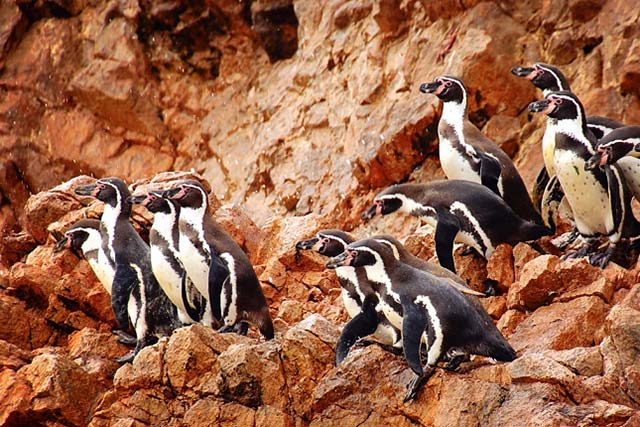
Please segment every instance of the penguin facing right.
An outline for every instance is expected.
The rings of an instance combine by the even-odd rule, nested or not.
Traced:
[[[214,220],[208,212],[208,195],[201,183],[195,180],[186,180],[171,189],[164,191],[163,196],[175,201],[181,207],[179,221],[179,254],[187,273],[201,292],[209,297],[209,303],[215,319],[223,322],[222,332],[234,331],[243,335],[247,333],[248,322],[255,324],[266,339],[272,339],[274,335],[272,319],[260,283],[248,257],[240,247]],[[202,276],[202,269],[207,266],[206,278]]]
[[[154,214],[154,219],[149,234],[151,264],[153,273],[161,287],[178,310],[178,317],[182,323],[187,324],[200,322],[207,302],[186,275],[185,271],[178,257],[178,239],[179,235],[178,222],[180,207],[175,202],[162,197],[162,192],[152,191],[144,195],[132,196],[129,200],[134,204],[139,204]]]
[[[397,260],[388,246],[372,239],[367,239],[351,243],[342,254],[329,260],[326,268],[336,268],[342,266],[363,267],[370,281],[380,284],[378,290],[382,301],[392,300],[402,306],[401,319],[394,325],[402,330],[403,350],[406,360],[417,377],[408,384],[404,402],[415,398],[421,386],[434,372],[438,361],[451,351],[482,355],[502,361],[513,361],[516,357],[516,353],[492,322],[488,316],[481,316],[463,295],[452,287],[438,282],[443,280],[423,271],[414,268]],[[420,346],[426,340],[427,358],[426,371],[422,365],[420,355]],[[397,319],[395,314],[388,314],[389,319]]]
[[[386,215],[396,211],[404,212],[420,218],[435,228],[435,246],[440,265],[456,273],[453,257],[453,242],[457,241],[471,246],[487,259],[499,244],[506,243],[513,245],[521,241],[535,240],[543,236],[552,234],[550,230],[541,225],[521,219],[500,197],[483,185],[474,182],[461,180],[438,180],[423,184],[399,184],[388,187],[376,195],[373,204],[363,212],[362,217],[365,221],[376,215]]]
[[[180,326],[174,306],[160,287],[152,272],[149,248],[133,227],[129,220],[132,206],[128,198],[131,194],[125,183],[117,178],[102,178],[94,184],[76,187],[75,194],[92,196],[104,202],[104,210],[101,219],[101,227],[102,243],[105,254],[112,260],[115,268],[112,290],[112,307],[116,320],[122,329],[126,330],[130,318],[136,332],[137,343],[134,350],[115,360],[121,363],[132,361],[136,354],[143,348],[154,343],[158,338],[170,335],[173,330]]]

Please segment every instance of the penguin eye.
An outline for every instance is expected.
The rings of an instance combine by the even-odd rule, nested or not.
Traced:
[[[358,252],[354,250],[353,250],[349,252],[349,255],[354,258],[358,255]]]
[[[326,244],[330,242],[330,239],[326,237],[325,237],[320,241],[324,244]]]
[[[446,87],[450,87],[454,84],[450,81],[446,81],[445,84]]]
[[[563,103],[563,99],[562,98],[558,98],[554,101],[558,104],[562,104]]]

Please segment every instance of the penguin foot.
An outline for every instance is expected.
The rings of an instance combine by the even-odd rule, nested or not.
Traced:
[[[217,330],[220,333],[228,333],[235,332],[234,327],[236,325],[224,325]]]
[[[243,321],[236,323],[233,327],[233,331],[240,335],[246,336],[248,332],[249,326],[248,322]]]
[[[420,389],[428,380],[435,370],[435,368],[427,366],[423,374],[417,377],[410,381],[407,385],[407,392],[403,400],[403,403],[406,403],[415,399]]]
[[[466,246],[464,246],[462,247],[459,252],[458,252],[460,256],[467,256],[477,254],[479,253],[473,247],[464,245]]]
[[[137,343],[137,338],[131,335],[124,331],[120,330],[113,330],[112,333],[114,333],[117,337],[117,341],[122,344],[130,346],[136,345]]]
[[[135,348],[124,355],[119,357],[114,358],[115,362],[122,364],[128,363],[133,361],[137,352]]]
[[[590,249],[592,249],[588,246],[583,246],[583,247],[575,251],[570,251],[564,254],[561,258],[561,260],[573,259],[587,257],[590,255]]]
[[[376,345],[386,351],[391,353],[395,355],[401,355],[403,351],[402,348],[397,348],[392,345],[381,343],[377,341],[373,340],[361,339],[354,343],[354,347],[367,347],[371,345]]]
[[[450,358],[444,366],[444,370],[445,369],[449,371],[457,371],[462,362],[467,362],[470,360],[470,356],[468,354],[464,353],[465,354],[456,354],[450,357]]]
[[[563,251],[571,245],[579,236],[578,230],[574,227],[571,231],[563,234],[553,239],[552,239],[551,243],[555,246],[560,250]]]
[[[610,245],[604,252],[591,254],[588,259],[590,264],[597,267],[604,269],[610,260],[615,250],[615,245]]]

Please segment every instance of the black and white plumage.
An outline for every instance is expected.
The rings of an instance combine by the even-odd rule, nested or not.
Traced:
[[[373,205],[363,211],[362,218],[366,220],[377,214],[384,215],[399,211],[418,217],[435,227],[435,235],[436,253],[441,265],[455,273],[455,267],[453,259],[453,241],[464,243],[472,247],[488,259],[498,245],[502,243],[516,244],[521,241],[534,240],[551,233],[546,227],[522,219],[497,195],[486,187],[470,181],[458,180],[439,180],[424,184],[399,184],[388,187],[375,196]]]
[[[531,103],[528,108],[532,112],[543,112],[551,118],[550,126],[555,140],[553,155],[553,164],[555,174],[572,210],[578,232],[588,243],[581,250],[568,254],[569,257],[587,256],[592,264],[603,267],[607,264],[619,240],[623,237],[636,237],[640,231],[640,225],[631,212],[630,199],[620,168],[616,165],[605,166],[603,170],[596,168],[589,170],[585,167],[590,159],[596,152],[596,140],[592,133],[587,130],[583,107],[577,96],[568,91],[550,92],[544,100]],[[608,236],[610,244],[605,253],[596,253],[589,243],[595,243],[594,237]]]
[[[613,164],[623,159],[627,156],[640,159],[640,126],[624,126],[609,133],[598,142],[597,151],[588,162],[587,167],[592,168],[609,164]]]
[[[183,324],[198,322],[202,319],[206,305],[206,300],[187,277],[183,266],[178,257],[179,221],[180,207],[173,201],[162,197],[162,192],[152,191],[145,195],[131,196],[130,201],[134,204],[140,204],[154,214],[154,219],[149,234],[151,264],[153,273],[161,287],[178,310],[178,317]]]
[[[90,195],[104,202],[104,211],[101,218],[102,251],[99,251],[99,257],[103,253],[115,270],[112,288],[112,307],[116,319],[121,329],[126,330],[130,319],[135,330],[137,341],[135,349],[116,360],[122,362],[131,361],[142,348],[153,343],[160,337],[170,335],[175,328],[180,326],[176,316],[176,309],[159,286],[152,272],[149,248],[135,230],[129,220],[131,212],[131,203],[127,200],[130,193],[125,183],[117,178],[103,178],[90,185],[76,187],[75,192],[80,195]]]
[[[370,281],[380,285],[375,289],[379,293],[384,312],[402,332],[404,354],[410,368],[419,376],[408,384],[405,401],[413,399],[421,386],[434,372],[437,362],[448,353],[457,352],[481,355],[503,361],[515,360],[515,352],[497,329],[487,314],[478,312],[461,293],[449,285],[441,283],[442,279],[423,271],[414,268],[397,260],[388,246],[372,239],[366,239],[349,244],[344,252],[327,263],[328,269],[343,266],[363,267]],[[426,371],[422,366],[420,352],[421,342],[426,342],[427,352],[427,360]],[[390,302],[401,306],[400,314],[392,308]]]
[[[182,182],[172,189],[165,191],[164,196],[176,202],[181,207],[179,219],[179,257],[188,275],[202,294],[207,296],[214,320],[224,323],[220,331],[226,332],[232,330],[241,334],[246,334],[248,326],[247,322],[254,324],[265,338],[270,339],[274,336],[273,325],[267,304],[258,279],[249,259],[240,247],[214,220],[208,212],[208,196],[204,188],[198,181],[190,180]]]
[[[443,110],[438,127],[439,145],[439,156],[442,168],[448,179],[466,180],[482,184],[501,196],[510,207],[521,217],[530,221],[542,224],[541,219],[533,204],[523,181],[509,156],[499,147],[479,131],[467,118],[467,92],[463,83],[458,78],[447,76],[440,76],[430,83],[423,83],[420,87],[421,92],[435,94],[443,103]]]

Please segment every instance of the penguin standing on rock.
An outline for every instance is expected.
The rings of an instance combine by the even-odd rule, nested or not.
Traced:
[[[467,118],[467,91],[461,80],[454,77],[441,76],[429,83],[423,83],[420,87],[420,92],[434,94],[443,101],[443,112],[438,126],[439,146],[439,156],[442,168],[447,178],[476,182],[484,185],[503,198],[508,205],[523,219],[542,224],[542,220],[532,203],[524,183],[513,163],[507,154],[478,130]]]
[[[176,309],[161,289],[152,272],[149,248],[135,230],[129,220],[131,212],[131,204],[128,200],[130,193],[125,183],[117,178],[103,178],[90,185],[75,188],[76,194],[92,196],[104,202],[104,211],[101,218],[102,252],[115,268],[112,289],[112,307],[117,322],[122,329],[126,330],[130,319],[135,329],[137,341],[135,350],[115,360],[121,363],[130,362],[142,348],[155,342],[157,338],[170,335],[175,328],[180,326],[176,316]]]
[[[435,246],[440,265],[455,273],[453,254],[454,241],[464,243],[475,249],[487,259],[499,244],[506,243],[513,245],[521,241],[535,240],[551,233],[546,227],[522,219],[497,195],[484,186],[470,181],[458,180],[439,180],[424,184],[403,184],[393,185],[380,192],[374,199],[374,203],[362,213],[362,218],[367,220],[376,215],[385,215],[397,211],[404,212],[420,218],[435,228]]]
[[[273,325],[265,297],[255,272],[247,256],[237,243],[218,225],[208,213],[208,200],[207,193],[201,184],[193,179],[182,182],[172,189],[165,191],[163,195],[180,205],[179,228],[179,255],[188,275],[203,295],[207,295],[213,316],[218,321],[223,323],[222,332],[234,331],[244,335],[248,329],[248,322],[257,326],[264,337],[271,340],[274,336]]]
[[[190,280],[186,276],[183,266],[178,257],[178,244],[179,232],[178,223],[180,207],[173,201],[162,197],[162,192],[152,191],[145,195],[133,196],[129,200],[134,204],[140,204],[155,215],[149,235],[151,263],[153,273],[162,288],[169,298],[177,308],[180,321],[185,324],[197,322],[201,320],[206,305],[206,301]]]
[[[569,253],[564,257],[579,257],[588,256],[591,264],[604,268],[612,255],[619,240],[624,237],[634,237],[640,234],[640,224],[632,214],[629,195],[621,171],[616,164],[589,170],[588,163],[590,159],[596,152],[596,140],[592,133],[587,129],[583,106],[579,100],[573,93],[566,91],[548,93],[544,100],[531,103],[528,111],[547,114],[552,120],[551,125],[555,142],[553,161],[556,175],[572,210],[578,231],[587,243],[580,250]],[[604,253],[596,253],[595,244],[599,236],[608,236],[610,244]]]
[[[331,259],[327,264],[327,268],[337,268],[342,266],[363,267],[369,280],[379,285],[377,291],[383,301],[393,300],[401,306],[401,318],[395,313],[387,313],[387,317],[402,331],[404,355],[410,367],[418,376],[408,384],[404,402],[414,399],[421,386],[433,373],[439,360],[448,353],[457,352],[481,355],[503,361],[513,361],[517,354],[500,333],[488,316],[481,316],[463,295],[452,287],[445,284],[439,283],[442,279],[398,261],[388,246],[372,239],[367,239],[351,243],[342,254]],[[426,370],[421,366],[420,349],[422,341],[426,341],[427,353],[427,361]],[[384,311],[388,310],[388,305],[384,305]]]

